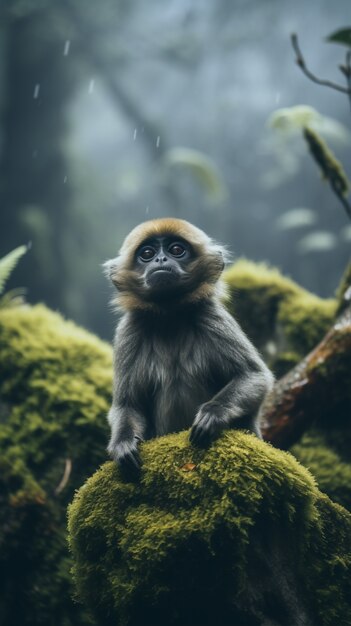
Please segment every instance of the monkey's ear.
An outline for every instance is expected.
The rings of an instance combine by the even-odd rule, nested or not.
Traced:
[[[115,284],[115,279],[118,266],[118,257],[115,258],[110,260],[108,260],[102,265],[105,276]]]
[[[219,258],[222,263],[222,270],[224,269],[226,265],[232,261],[231,253],[229,251],[225,246],[218,244],[212,244],[211,248],[212,248],[213,253]]]
[[[216,252],[216,254],[221,264],[221,270],[222,272],[225,266],[225,262],[223,252],[221,249],[218,249]]]

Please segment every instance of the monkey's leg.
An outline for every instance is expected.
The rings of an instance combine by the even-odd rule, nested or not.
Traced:
[[[143,436],[145,431],[145,420],[143,416],[133,409],[125,407],[119,407],[113,404],[108,415],[108,420],[111,426],[111,435],[108,447],[108,451],[113,460],[117,462],[120,467],[123,474],[126,479],[134,479],[139,476],[142,465],[138,449],[138,443],[143,440]]]
[[[250,372],[242,375],[229,383],[209,401],[201,406],[195,418],[190,435],[190,440],[193,444],[205,447],[218,437],[224,429],[233,428],[242,428],[250,430],[261,437],[257,416],[260,405],[272,383],[272,375],[268,371]]]

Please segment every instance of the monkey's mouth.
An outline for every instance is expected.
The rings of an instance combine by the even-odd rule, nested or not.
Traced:
[[[177,273],[170,267],[161,267],[155,269],[150,272],[147,278],[147,284],[152,288],[164,288],[168,286],[172,286],[178,278]]]
[[[150,276],[152,274],[163,272],[161,273],[173,273],[172,269],[173,268],[165,266],[167,267],[160,267],[155,269],[150,272]]]

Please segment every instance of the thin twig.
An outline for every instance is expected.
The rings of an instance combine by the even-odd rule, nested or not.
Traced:
[[[348,79],[348,88],[328,80],[320,79],[313,74],[307,67],[303,56],[299,46],[298,39],[297,35],[294,32],[291,36],[291,40],[296,56],[296,62],[306,76],[312,81],[320,85],[329,87],[340,92],[347,94],[351,99],[351,85]]]
[[[346,77],[349,93],[348,93],[350,104],[350,108],[351,106],[351,50],[346,51],[346,64],[345,62],[346,68]]]
[[[68,457],[65,461],[65,467],[64,471],[63,476],[59,484],[54,491],[54,494],[57,495],[64,489],[68,482],[72,469],[72,460]]]

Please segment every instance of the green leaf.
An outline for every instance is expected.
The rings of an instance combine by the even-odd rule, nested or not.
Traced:
[[[0,310],[6,308],[11,308],[22,305],[25,303],[26,290],[22,288],[17,288],[8,291],[0,296]]]
[[[0,294],[3,292],[5,284],[13,270],[16,266],[19,260],[28,250],[28,246],[22,245],[13,250],[8,254],[0,260]]]
[[[224,182],[214,162],[206,155],[199,151],[184,147],[175,147],[168,151],[165,158],[166,162],[169,166],[181,166],[189,170],[202,186],[210,199],[215,203],[223,201],[228,193]]]
[[[336,31],[327,37],[327,41],[337,43],[351,47],[351,27],[346,27],[348,28],[343,28]]]

